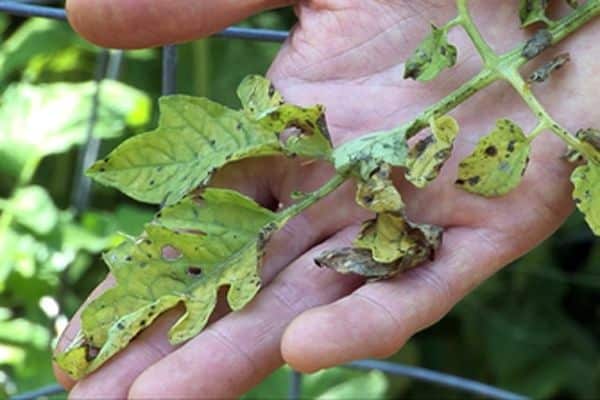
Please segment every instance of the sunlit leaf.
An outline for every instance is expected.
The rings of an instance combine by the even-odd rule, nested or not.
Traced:
[[[573,193],[573,197],[579,209],[585,216],[586,221],[592,230],[596,235],[600,236],[600,165],[589,161],[586,165],[580,166],[575,170],[571,178],[575,188]]]
[[[277,220],[277,215],[238,193],[223,189],[207,189],[200,198],[187,198],[180,203],[164,209],[139,239],[130,238],[106,255],[105,259],[117,281],[117,285],[90,303],[82,313],[82,336],[64,353],[56,358],[72,377],[80,377],[96,369],[117,352],[162,313],[180,303],[185,306],[186,312],[169,331],[169,340],[175,344],[189,339],[202,330],[216,305],[218,288],[228,285],[227,300],[232,310],[239,310],[253,298],[260,288],[260,278],[258,274],[264,247],[271,234],[282,222]]]
[[[549,2],[548,0],[520,0],[519,7],[519,15],[522,27],[526,27],[535,23],[540,22],[547,22],[548,20],[546,12]]]
[[[520,127],[507,119],[497,121],[495,129],[491,133],[480,140],[473,153],[460,163],[456,185],[470,192],[486,196],[502,196],[518,186],[522,179],[529,161],[530,143]]]
[[[80,47],[87,47],[91,49],[92,47],[79,37],[73,33],[70,27],[63,22],[40,18],[33,18],[25,21],[8,39],[4,41],[0,47],[0,81],[4,81],[15,71],[24,68],[34,56],[45,55],[50,55],[72,45],[77,45]]]
[[[106,158],[97,162],[89,169],[88,174],[99,182],[117,188],[137,200],[150,203],[173,204],[195,188],[206,184],[216,170],[231,162],[248,158],[293,152],[299,155],[316,158],[328,158],[331,148],[324,121],[322,107],[304,108],[287,104],[276,106],[282,99],[265,78],[250,77],[243,82],[239,89],[240,97],[245,109],[240,111],[230,109],[207,99],[178,95],[162,98],[160,102],[161,117],[157,130],[136,136],[123,143]],[[300,130],[281,142],[279,136],[287,129]]]
[[[13,214],[17,222],[38,234],[45,234],[51,231],[56,225],[58,221],[58,211],[51,198],[45,189],[39,186],[29,186],[18,189],[12,199],[10,200],[8,212]]]
[[[87,137],[93,96],[96,89],[95,83],[89,82],[80,84],[58,83],[33,86],[25,83],[15,84],[9,87],[3,94],[0,109],[0,158],[2,166],[13,173],[21,168],[26,160],[32,157],[42,157],[46,155],[64,152],[73,146],[84,142]],[[102,86],[97,119],[93,136],[104,138],[119,136],[128,122],[139,124],[149,117],[150,104],[146,95],[132,88],[114,81],[104,81]]]
[[[459,127],[455,119],[450,116],[445,116],[431,121],[431,126],[432,134],[419,141],[410,151],[408,156],[406,165],[407,171],[405,175],[406,179],[418,188],[423,188],[437,177],[446,160],[450,157],[452,151],[455,138],[458,133]]]
[[[447,29],[438,29],[435,25],[431,25],[432,32],[426,37],[405,64],[404,79],[410,78],[421,81],[428,81],[434,79],[445,69],[455,65],[457,57],[457,51],[456,47],[448,43],[447,34]]]

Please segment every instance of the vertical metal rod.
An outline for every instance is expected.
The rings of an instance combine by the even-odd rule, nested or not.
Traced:
[[[302,379],[303,375],[299,372],[292,370],[290,373],[290,380],[288,398],[290,400],[299,400],[301,397],[301,393]]]
[[[117,79],[120,73],[123,60],[123,51],[117,50],[103,50],[99,55],[95,78],[96,86],[92,101],[92,108],[88,124],[86,143],[80,150],[78,156],[76,173],[73,186],[71,199],[73,207],[78,215],[87,209],[90,200],[91,186],[91,180],[85,175],[85,171],[93,162],[97,158],[101,144],[101,140],[93,135],[98,116],[100,106],[102,81],[107,78],[110,79]]]
[[[162,95],[168,95],[176,93],[177,73],[177,45],[169,45],[164,47],[163,46],[162,63]]]

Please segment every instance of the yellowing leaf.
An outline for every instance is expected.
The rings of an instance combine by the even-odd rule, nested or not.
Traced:
[[[431,25],[432,31],[423,41],[405,64],[404,79],[410,78],[421,81],[428,81],[433,79],[439,75],[444,69],[455,65],[457,57],[457,51],[456,47],[448,43],[447,34],[447,29],[438,29],[435,25]]]
[[[404,214],[404,203],[389,177],[391,171],[388,165],[384,164],[365,182],[359,182],[356,199],[358,204],[377,213],[377,217],[364,223],[358,236],[354,242],[354,248],[346,248],[327,251],[314,260],[318,265],[331,268],[341,273],[352,273],[362,275],[372,279],[385,279],[407,269],[412,268],[433,257],[434,253],[441,243],[442,229],[431,225],[416,224],[407,220]]]
[[[245,78],[238,87],[237,94],[241,102],[243,109],[247,111],[254,119],[259,119],[274,111],[280,106],[284,104],[283,98],[270,81],[267,79],[258,75],[250,75]]]
[[[578,167],[572,175],[571,179],[575,188],[573,193],[573,197],[579,209],[585,216],[586,221],[592,230],[596,235],[600,236],[600,165],[593,162],[588,162],[588,164]]]
[[[229,285],[227,300],[232,310],[239,310],[255,296],[260,286],[259,269],[264,247],[272,232],[284,222],[277,219],[277,215],[261,207],[252,200],[236,192],[223,189],[207,189],[200,198],[186,198],[180,203],[163,210],[140,238],[130,238],[106,255],[105,259],[115,277],[117,284],[89,304],[82,313],[82,337],[56,358],[58,363],[74,378],[80,378],[96,369],[129,343],[135,336],[163,312],[179,304],[184,304],[186,312],[169,331],[169,340],[175,344],[188,340],[203,329],[216,304],[218,288]]]
[[[533,24],[537,22],[547,22],[546,10],[548,6],[549,0],[520,0],[519,7],[519,15],[522,27],[526,27]]]
[[[289,104],[284,104],[283,98],[270,81],[263,77],[252,74],[243,80],[238,89],[238,95],[245,111],[255,119],[259,121],[263,127],[278,134],[288,131],[287,138],[282,138],[284,150],[289,154],[312,158],[329,159],[332,151],[332,144],[325,121],[324,107],[319,105],[307,108]]]
[[[206,184],[216,170],[231,162],[251,157],[257,157],[285,153],[293,153],[304,157],[329,159],[331,151],[331,144],[324,121],[323,107],[304,108],[288,104],[282,104],[282,97],[266,79],[252,75],[242,82],[238,91],[244,109],[240,111],[230,109],[207,99],[178,95],[162,98],[159,104],[161,114],[157,130],[133,137],[120,145],[106,158],[97,162],[88,170],[88,174],[100,183],[115,187],[137,200],[150,203],[173,204],[197,187]],[[288,129],[298,130],[281,143],[280,135]]]
[[[491,133],[480,140],[472,154],[460,163],[458,178],[455,183],[462,188],[470,192],[490,197],[504,195],[519,185],[524,174],[529,161],[530,143],[520,127],[507,119],[497,121],[496,127]]]
[[[95,163],[88,171],[88,175],[101,183],[115,187],[137,200],[150,203],[173,204],[199,185],[207,183],[214,171],[230,162],[246,158],[280,153],[279,139],[274,133],[263,128],[255,121],[246,117],[242,112],[235,111],[204,98],[197,98],[181,95],[161,98],[159,106],[161,112],[158,130],[135,136],[121,144],[106,158]]]
[[[395,263],[399,271],[411,268],[427,260],[432,259],[435,251],[441,241],[442,230],[436,226],[410,223],[402,213],[389,213],[379,214],[375,220],[368,221],[362,226],[360,234],[354,243],[355,248],[371,250],[373,259],[379,263]]]
[[[423,188],[437,177],[445,161],[450,157],[453,147],[454,141],[459,130],[459,126],[455,119],[450,116],[444,116],[431,121],[432,134],[419,141],[409,152],[407,160],[407,171],[405,175],[406,179],[418,188]]]

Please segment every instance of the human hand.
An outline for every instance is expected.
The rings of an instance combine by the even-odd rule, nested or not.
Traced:
[[[453,186],[458,162],[470,152],[480,136],[490,131],[496,118],[507,117],[532,128],[534,119],[507,84],[497,83],[452,113],[462,126],[453,155],[436,181],[423,191],[397,180],[412,220],[444,226],[447,230],[436,260],[386,281],[365,284],[355,277],[344,276],[315,267],[312,259],[324,250],[348,245],[367,215],[354,204],[353,188],[348,184],[289,223],[268,247],[263,274],[267,285],[243,311],[229,314],[224,309],[202,333],[177,349],[168,344],[166,330],[177,317],[176,312],[165,315],[100,370],[77,384],[70,395],[75,398],[167,398],[219,398],[241,395],[285,361],[300,371],[312,371],[360,358],[388,356],[396,351],[415,333],[440,319],[452,306],[487,277],[528,250],[555,230],[572,209],[569,165],[560,160],[564,146],[551,135],[541,135],[534,143],[531,163],[520,187],[504,198],[486,199],[465,192]],[[326,105],[330,131],[336,145],[369,132],[400,125],[465,81],[480,69],[480,60],[463,33],[451,33],[460,51],[459,65],[428,85],[402,80],[403,62],[429,30],[429,20],[441,24],[455,16],[454,0],[413,2],[405,0],[374,1],[308,0],[296,5],[300,23],[270,69],[269,77],[290,103]],[[175,42],[214,32],[260,9],[285,5],[286,1],[268,0],[209,1],[177,0],[169,1],[69,0],[70,19],[83,34],[101,45],[135,47]],[[593,52],[576,50],[593,47],[600,28],[597,23],[584,29],[566,43],[575,62],[536,90],[553,116],[569,129],[593,126],[593,92],[600,82]],[[333,173],[330,166],[279,159],[259,159],[228,168],[218,175],[215,183],[239,189],[264,204],[291,204],[290,193],[318,188]],[[498,51],[506,51],[528,35],[517,27],[517,1],[494,3],[472,0],[471,8],[483,32]],[[79,327],[75,317],[62,339],[72,337]],[[73,385],[59,372],[59,379],[67,386]],[[111,278],[94,293],[106,290]]]

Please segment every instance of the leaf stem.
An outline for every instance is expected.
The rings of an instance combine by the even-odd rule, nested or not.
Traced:
[[[338,173],[324,185],[315,191],[307,194],[304,198],[293,205],[280,212],[279,213],[279,222],[283,224],[309,207],[334,191],[344,183],[347,179],[348,175]]]
[[[474,22],[468,8],[468,0],[457,0],[457,6],[460,24],[465,30],[481,57],[486,67],[490,67],[498,63],[498,56],[491,48],[487,42],[482,36]]]

